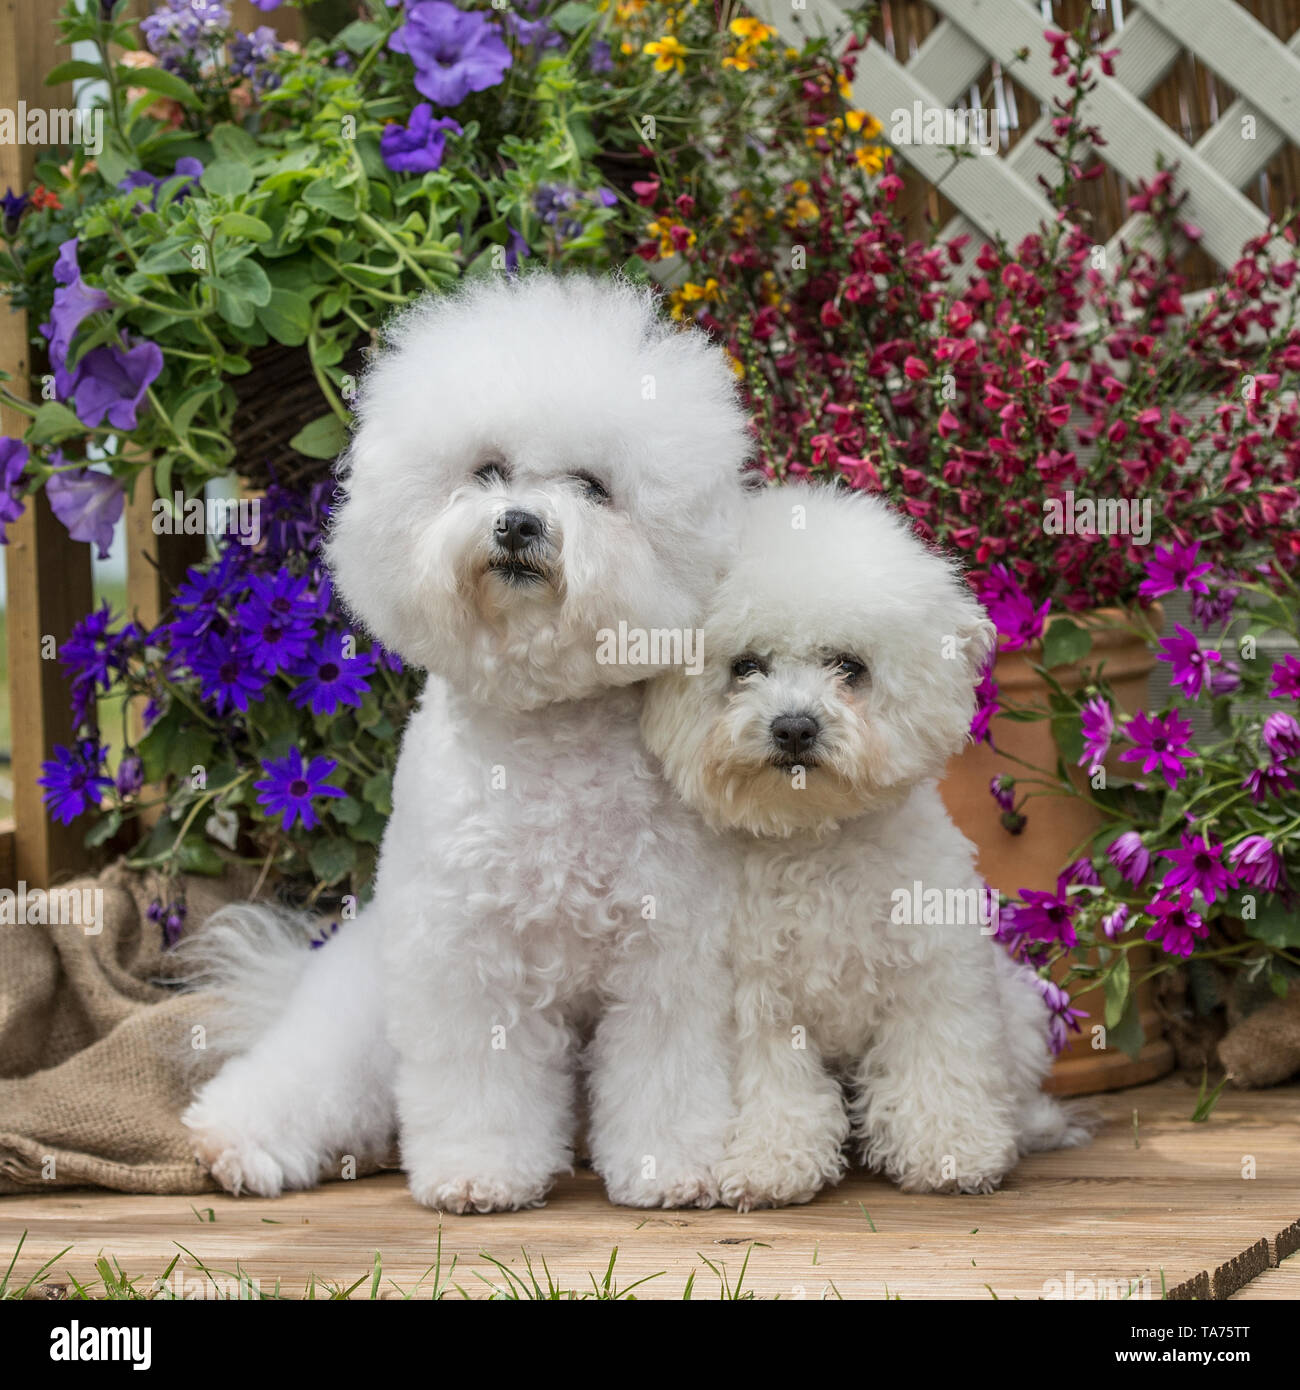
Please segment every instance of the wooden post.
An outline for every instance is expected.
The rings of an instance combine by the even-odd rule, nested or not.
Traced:
[[[90,552],[88,545],[71,541],[41,495],[29,503],[21,519],[10,526],[6,552],[14,827],[11,878],[42,887],[80,868],[86,861],[82,825],[63,827],[49,821],[37,782],[41,762],[57,743],[68,743],[72,732],[67,685],[57,661],[48,652],[60,649],[74,622],[88,613],[92,603]],[[16,110],[20,101],[48,110],[72,104],[71,89],[45,87],[43,75],[70,55],[57,44],[52,7],[32,5],[25,0],[0,0],[0,106]],[[0,368],[12,376],[7,388],[23,397],[31,391],[27,315],[0,308]],[[29,184],[37,149],[24,145],[0,145],[0,187],[24,188]],[[27,421],[16,411],[0,411],[0,432],[20,436]]]

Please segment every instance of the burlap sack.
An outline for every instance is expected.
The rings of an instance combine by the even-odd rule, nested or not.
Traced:
[[[102,889],[97,934],[71,922],[60,925],[0,925],[0,1192],[7,1193],[91,1185],[135,1193],[192,1193],[214,1186],[192,1156],[179,1114],[204,1067],[192,1043],[194,1025],[203,1023],[211,1000],[202,995],[180,995],[165,983],[172,972],[160,925],[147,919],[147,908],[161,885],[115,864],[96,878],[66,884],[62,892]],[[221,879],[188,878],[184,884],[188,904],[187,933],[197,931],[218,906],[249,895],[250,877],[234,869]]]

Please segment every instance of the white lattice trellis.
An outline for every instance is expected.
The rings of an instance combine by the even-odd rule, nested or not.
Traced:
[[[1202,248],[1222,266],[1232,265],[1245,242],[1267,231],[1267,217],[1240,190],[1268,164],[1287,141],[1300,145],[1300,29],[1284,45],[1233,0],[1139,0],[1113,41],[1121,49],[1112,78],[1097,72],[1099,85],[1084,103],[1083,119],[1099,127],[1108,143],[1099,154],[1131,182],[1151,175],[1160,160],[1179,163],[1179,184],[1188,194],[1184,215],[1203,230]],[[858,55],[853,99],[888,125],[892,110],[947,110],[959,105],[993,59],[1048,108],[1053,95],[1065,95],[1064,80],[1051,75],[1040,10],[1024,0],[929,0],[944,19],[905,64],[874,43]],[[944,234],[1000,235],[1013,244],[1054,215],[1035,179],[1052,168],[1050,158],[1035,142],[1047,129],[1051,115],[1043,115],[1005,156],[958,160],[943,146],[910,144],[896,151],[961,210]],[[1143,103],[1186,49],[1240,93],[1245,91],[1192,147]],[[794,45],[812,34],[846,42],[849,28],[843,9],[832,0],[750,0],[750,8]],[[1112,244],[1141,236],[1139,218],[1119,230]]]

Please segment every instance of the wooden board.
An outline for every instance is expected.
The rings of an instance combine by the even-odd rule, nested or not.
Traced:
[[[1099,1097],[1103,1126],[1092,1146],[1027,1158],[1001,1191],[988,1197],[909,1196],[878,1177],[856,1174],[806,1207],[740,1215],[731,1211],[645,1212],[609,1206],[594,1175],[584,1171],[562,1181],[543,1210],[483,1217],[438,1217],[412,1203],[397,1173],[268,1200],[222,1196],[142,1197],[85,1192],[0,1198],[0,1255],[6,1265],[22,1231],[29,1233],[16,1270],[20,1281],[66,1245],[74,1247],[44,1279],[52,1287],[94,1278],[93,1260],[103,1253],[148,1285],[185,1246],[173,1277],[175,1291],[198,1296],[206,1286],[195,1260],[207,1265],[222,1288],[234,1291],[241,1270],[265,1292],[300,1297],[312,1278],[344,1285],[367,1280],[354,1296],[367,1296],[376,1250],[382,1257],[381,1295],[431,1297],[441,1229],[443,1286],[450,1296],[485,1297],[508,1283],[489,1255],[526,1280],[525,1250],[538,1280],[581,1291],[603,1276],[615,1246],[618,1285],[654,1275],[637,1296],[678,1300],[693,1270],[695,1298],[718,1298],[723,1275],[733,1286],[749,1253],[744,1289],[764,1298],[1041,1298],[1060,1292],[1160,1298],[1162,1286],[1173,1295],[1225,1298],[1250,1281],[1276,1275],[1277,1288],[1291,1288],[1292,1266],[1268,1271],[1270,1244],[1300,1219],[1300,1087],[1224,1095],[1208,1123],[1190,1122],[1197,1093],[1185,1078]]]

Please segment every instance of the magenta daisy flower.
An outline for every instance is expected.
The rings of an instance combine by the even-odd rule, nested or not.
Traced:
[[[1289,771],[1278,762],[1252,769],[1240,786],[1250,793],[1252,802],[1257,805],[1263,803],[1271,796],[1279,797],[1294,786],[1294,781]]]
[[[334,760],[316,756],[305,768],[301,750],[295,744],[283,760],[262,760],[262,766],[268,776],[255,784],[259,804],[271,815],[281,815],[285,829],[290,829],[300,817],[304,830],[314,829],[319,823],[311,803],[315,797],[342,798],[347,794],[341,789],[325,782],[339,764]]]
[[[1125,880],[1134,885],[1140,885],[1148,872],[1151,862],[1151,855],[1145,846],[1140,835],[1136,831],[1130,830],[1121,834],[1108,846],[1106,853],[1111,862]]]
[[[1221,661],[1219,652],[1201,648],[1197,637],[1183,626],[1175,624],[1175,636],[1161,640],[1157,660],[1172,662],[1171,682],[1190,700],[1197,700],[1209,673],[1209,664]]]
[[[1011,904],[1002,911],[1001,920],[1004,924],[1010,916],[1009,928],[1016,934],[1033,940],[1073,947],[1078,941],[1073,925],[1074,905],[1063,895],[1021,888],[1020,893],[1021,902]]]
[[[994,656],[990,655],[982,672],[980,680],[975,690],[976,700],[976,711],[970,727],[970,738],[975,742],[991,742],[991,722],[1000,709],[998,698],[998,687],[993,677]]]
[[[1183,833],[1181,848],[1161,851],[1160,857],[1172,861],[1175,866],[1165,876],[1161,886],[1162,890],[1178,888],[1191,893],[1199,892],[1208,903],[1213,903],[1221,894],[1226,896],[1228,889],[1235,886],[1237,878],[1235,872],[1223,863],[1224,845]]]
[[[1270,698],[1288,698],[1300,700],[1300,657],[1289,653],[1284,659],[1272,667],[1271,675],[1276,685],[1269,693]]]
[[[1266,718],[1262,727],[1261,739],[1277,763],[1300,756],[1300,724],[1292,714],[1278,710]]]
[[[374,673],[375,663],[369,652],[355,652],[355,639],[349,634],[333,631],[313,647],[297,673],[307,678],[290,695],[291,703],[300,706],[309,706],[313,714],[332,714],[341,706],[359,707],[369,687],[369,677]]]
[[[1185,775],[1184,760],[1192,756],[1188,741],[1192,733],[1192,724],[1174,710],[1152,719],[1142,710],[1134,715],[1125,728],[1125,734],[1135,746],[1120,755],[1120,761],[1141,761],[1144,774],[1159,770],[1172,790]]]
[[[1107,940],[1115,941],[1121,937],[1127,926],[1129,911],[1128,904],[1120,903],[1109,913],[1102,917],[1099,926],[1101,931]]]
[[[1081,730],[1084,741],[1084,750],[1078,761],[1078,766],[1092,768],[1100,766],[1107,756],[1114,730],[1114,719],[1111,707],[1108,701],[1099,696],[1089,699],[1083,706],[1080,713]]]
[[[1228,859],[1239,876],[1239,882],[1270,891],[1276,890],[1281,883],[1284,873],[1283,863],[1272,841],[1261,835],[1250,835],[1228,850]]]
[[[1037,607],[1004,565],[994,564],[979,596],[1001,636],[1005,637],[1005,650],[1017,650],[1036,641],[1042,634],[1046,617],[1050,609],[1050,600]]]
[[[1049,1028],[1049,1038],[1053,1053],[1058,1054],[1065,1048],[1070,1030],[1078,1034],[1081,1030],[1077,1020],[1089,1017],[1087,1012],[1073,1008],[1071,998],[1063,988],[1049,979],[1038,977],[1037,982],[1050,1015]]]
[[[1139,587],[1139,595],[1153,600],[1178,590],[1208,596],[1209,590],[1202,577],[1212,570],[1210,562],[1196,563],[1199,546],[1198,541],[1187,548],[1174,543],[1167,547],[1159,546],[1146,566],[1146,575]]]
[[[1186,957],[1192,955],[1196,939],[1204,939],[1208,933],[1202,918],[1193,908],[1192,895],[1184,893],[1175,899],[1159,898],[1149,906],[1148,911],[1155,921],[1145,934],[1147,940],[1158,942],[1168,954]]]

